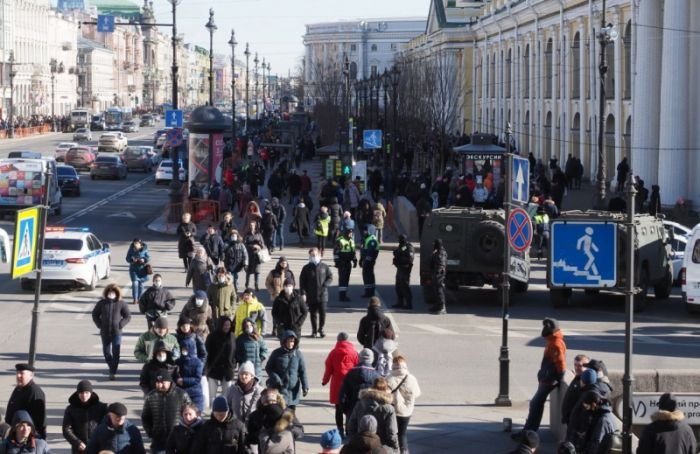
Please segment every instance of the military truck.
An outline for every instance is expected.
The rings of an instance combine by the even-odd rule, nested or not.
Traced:
[[[420,269],[420,281],[426,303],[432,304],[434,300],[430,264],[434,239],[441,239],[448,255],[446,280],[445,285],[448,290],[456,290],[461,286],[483,287],[489,285],[496,289],[501,288],[505,241],[505,210],[474,208],[451,207],[435,209],[425,220],[421,240]],[[529,275],[529,254],[526,250],[519,263],[525,263],[523,282],[510,278],[511,292],[527,292]],[[500,301],[502,294],[498,291],[496,298]]]
[[[552,235],[547,262],[547,285],[550,291],[550,301],[555,308],[569,305],[574,290],[583,290],[588,295],[597,295],[600,291],[623,292],[626,286],[626,248],[627,228],[625,224],[626,214],[603,211],[589,210],[562,212],[560,217],[554,220],[550,228]],[[634,281],[638,291],[635,296],[635,310],[642,312],[650,301],[648,294],[652,287],[656,299],[667,299],[672,291],[673,275],[670,261],[671,253],[671,239],[665,229],[661,218],[645,214],[637,214],[633,222],[636,234],[635,246]],[[583,243],[562,237],[560,243],[555,232],[557,223],[579,224],[583,226],[602,223],[614,225],[617,233],[613,251],[599,250],[594,253],[609,257],[617,256],[616,269],[613,265],[614,260],[605,261],[599,265],[614,271],[615,281],[599,285],[595,280],[584,285],[568,284],[564,285],[560,282],[553,282],[553,265],[561,269],[567,265],[563,260],[554,258],[554,254],[575,257],[568,266],[574,276],[584,276],[586,280],[594,276],[586,276],[593,261],[593,255],[589,252],[589,259],[581,258],[585,248]],[[572,262],[576,260],[580,261],[578,265]],[[578,266],[584,262],[588,262],[582,267]]]

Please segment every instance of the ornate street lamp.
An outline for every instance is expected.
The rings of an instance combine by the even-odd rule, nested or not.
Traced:
[[[263,115],[265,112],[265,107],[266,87],[266,79],[265,75],[266,67],[266,61],[263,57],[261,69],[262,67],[262,103]]]
[[[9,75],[10,79],[10,94],[9,117],[9,137],[12,138],[14,137],[14,79],[17,75],[17,71],[13,68],[16,62],[15,60],[13,51],[11,49],[8,61],[10,67],[10,71]]]
[[[55,58],[51,58],[49,63],[51,75],[51,105],[52,127],[52,131],[56,132],[55,107],[55,77],[56,73],[64,73],[64,66],[62,62],[59,63]]]
[[[178,76],[177,53],[177,38],[176,15],[176,8],[181,0],[168,0],[172,6],[172,37],[171,41],[172,49],[172,65],[171,69],[172,87],[172,100],[171,100],[173,109],[178,109]],[[153,102],[155,108],[155,95]]]
[[[235,37],[235,32],[232,28],[231,33],[231,37],[228,43],[231,47],[231,87],[232,109],[232,140],[235,145],[236,133],[236,106],[235,89],[236,85],[235,62],[235,48],[238,43],[236,42]]]
[[[258,75],[258,69],[259,61],[258,54],[256,51],[254,61],[253,59],[254,65],[255,87],[254,93],[255,101],[255,109],[256,117],[255,115],[256,121],[259,117],[258,116],[258,86],[259,82]]]
[[[209,105],[212,106],[214,105],[213,94],[214,90],[213,71],[213,35],[217,28],[214,21],[214,12],[213,8],[210,8],[209,13],[209,19],[205,26],[209,30],[210,38],[209,61],[209,73],[208,77],[209,83]]]
[[[246,85],[245,92],[246,113],[245,126],[245,134],[248,130],[249,112],[249,58],[250,56],[249,43],[246,43],[246,47],[244,53],[246,57],[246,76],[245,81]]]

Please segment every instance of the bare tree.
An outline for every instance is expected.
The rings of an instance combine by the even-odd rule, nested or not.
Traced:
[[[333,57],[323,59],[319,58],[312,64],[311,73],[311,80],[308,87],[314,100],[314,117],[321,132],[321,140],[323,144],[335,143],[340,141],[339,132],[342,125],[344,81],[340,62]]]

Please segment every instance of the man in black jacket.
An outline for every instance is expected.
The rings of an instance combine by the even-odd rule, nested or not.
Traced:
[[[410,286],[410,279],[415,255],[413,245],[407,241],[406,234],[400,234],[398,238],[399,243],[397,248],[393,252],[393,264],[396,268],[395,287],[397,298],[397,302],[391,307],[398,308],[412,309],[412,296]]]
[[[86,380],[82,380],[77,385],[77,390],[69,397],[69,405],[65,410],[63,420],[63,437],[71,444],[72,454],[80,454],[85,452],[89,438],[107,414],[107,405],[99,400],[99,396],[93,392],[93,387],[90,381]]]
[[[110,380],[115,380],[120,360],[120,355],[122,331],[125,326],[129,323],[131,318],[128,306],[121,298],[121,289],[115,284],[108,284],[103,291],[103,298],[97,303],[92,312],[92,318],[95,325],[99,329],[103,348],[103,354],[109,369]]]
[[[363,347],[371,349],[376,341],[382,336],[386,329],[392,329],[392,323],[382,310],[379,298],[375,297],[371,297],[368,305],[367,314],[360,321],[357,336],[358,341]]]
[[[200,242],[204,248],[207,255],[212,261],[214,265],[218,265],[219,261],[224,259],[224,245],[223,241],[217,232],[215,226],[209,225],[205,234],[201,237]]]
[[[246,453],[245,442],[245,425],[233,415],[228,406],[226,399],[222,396],[218,396],[213,400],[211,418],[205,422],[199,430],[191,451],[193,453],[218,453],[241,454]]]
[[[696,440],[693,430],[685,420],[685,416],[683,412],[677,409],[677,400],[672,393],[664,393],[660,398],[658,404],[659,410],[651,415],[652,422],[643,428],[636,454],[693,454],[697,452]]]
[[[430,308],[430,313],[438,315],[439,314],[446,314],[445,282],[447,262],[447,253],[443,246],[441,239],[436,239],[434,242],[430,265],[433,289],[435,294],[435,304]]]
[[[326,264],[321,261],[320,251],[316,248],[309,249],[309,262],[302,269],[299,279],[299,286],[301,291],[302,299],[307,305],[311,316],[312,332],[311,337],[325,337],[325,333],[323,329],[325,324],[326,308],[328,301],[328,288],[332,282],[333,277],[330,269]]]
[[[569,384],[569,385],[562,401],[561,410],[562,424],[569,424],[569,419],[574,408],[583,393],[583,385],[581,381],[581,376],[585,369],[586,365],[590,359],[589,357],[583,354],[577,354],[574,359],[574,372],[575,376]]]
[[[287,330],[293,330],[298,338],[301,334],[301,329],[308,313],[308,307],[303,301],[301,294],[294,287],[294,280],[290,278],[285,278],[283,285],[283,290],[274,301],[272,307],[272,316],[276,323],[276,331],[280,336]]]
[[[8,401],[5,417],[5,422],[9,424],[13,424],[13,417],[16,412],[20,410],[24,410],[28,412],[34,423],[37,432],[41,438],[46,439],[46,400],[45,395],[41,387],[34,382],[34,367],[28,364],[20,363],[15,365],[16,373],[16,385]]]
[[[174,386],[172,377],[170,373],[165,373],[156,379],[156,389],[152,391],[146,396],[141,417],[144,430],[151,439],[151,453],[165,453],[166,444],[169,436],[180,417],[180,411],[183,405],[192,403],[187,393],[179,387]]]
[[[153,274],[153,285],[146,290],[139,299],[139,311],[146,316],[147,324],[149,329],[153,327],[154,321],[160,317],[167,317],[169,311],[171,311],[175,305],[176,301],[171,292],[162,286],[162,276],[159,274]]]

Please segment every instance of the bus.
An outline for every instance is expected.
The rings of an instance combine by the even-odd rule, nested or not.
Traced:
[[[58,183],[55,158],[44,157],[39,159],[27,158],[14,158],[0,159],[0,213],[11,213],[21,209],[43,204],[46,191],[46,175],[50,172],[54,177],[50,179],[50,186],[48,190],[48,200],[50,211],[57,215],[61,215],[62,205],[62,194]]]
[[[104,117],[105,121],[105,129],[109,131],[121,131],[123,127],[124,122],[132,120],[133,115],[131,107],[111,107],[106,109]]]
[[[71,131],[74,131],[79,128],[89,128],[91,119],[91,113],[88,109],[84,108],[77,108],[72,110],[70,116],[70,121]]]

